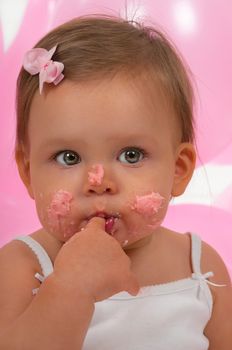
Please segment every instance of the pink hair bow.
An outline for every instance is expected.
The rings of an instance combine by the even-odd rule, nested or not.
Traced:
[[[32,75],[39,74],[39,87],[40,95],[42,92],[44,82],[50,83],[54,83],[56,85],[65,77],[62,73],[65,64],[51,60],[53,55],[56,50],[57,45],[48,51],[43,48],[35,48],[30,50],[25,54],[23,64],[24,69]]]

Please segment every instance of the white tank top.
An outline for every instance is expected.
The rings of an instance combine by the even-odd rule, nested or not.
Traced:
[[[200,269],[201,249],[201,240],[196,234],[191,234],[191,247],[192,275],[188,278],[183,279],[168,283],[143,287],[137,296],[132,296],[126,292],[118,293],[103,301],[95,303],[95,311],[83,345],[83,350],[169,350],[173,349],[178,350],[207,350],[209,346],[209,342],[204,333],[204,329],[211,316],[212,310],[212,296],[208,284],[212,283],[206,279],[214,274],[210,272],[202,274]],[[33,250],[37,257],[41,266],[43,275],[36,273],[34,276],[42,282],[53,271],[53,267],[50,258],[42,246],[28,235],[15,238],[24,242]],[[34,295],[37,290],[33,290]]]

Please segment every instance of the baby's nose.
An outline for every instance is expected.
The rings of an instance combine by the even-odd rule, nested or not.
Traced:
[[[108,183],[106,184],[104,184],[96,186],[90,185],[85,193],[88,195],[95,194],[100,195],[106,193],[112,194],[115,193],[113,186]]]
[[[111,180],[108,176],[106,176],[103,166],[101,164],[97,164],[93,166],[92,166],[91,170],[88,173],[88,178],[84,185],[84,193],[87,195],[96,194],[100,195],[106,193],[113,194],[117,191],[115,182]]]

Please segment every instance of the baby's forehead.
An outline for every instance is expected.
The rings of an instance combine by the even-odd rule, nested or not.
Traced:
[[[103,100],[116,100],[124,96],[123,101],[124,103],[126,98],[128,102],[134,103],[134,105],[141,104],[139,105],[145,104],[151,108],[153,107],[157,109],[161,104],[163,108],[172,108],[172,102],[168,92],[162,83],[159,79],[150,79],[147,74],[137,75],[120,73],[110,77],[106,77],[102,79],[98,79],[82,81],[73,81],[66,79],[58,86],[47,85],[45,91],[41,96],[37,90],[32,102],[32,106],[37,100],[37,105],[41,103],[46,105],[48,101],[54,104],[54,106],[61,101],[66,100],[71,101],[70,97],[74,95],[79,101],[83,98],[87,98],[89,105],[97,96],[98,100],[101,96]]]
[[[111,79],[105,79],[94,81],[75,82],[67,80],[62,82],[59,86],[51,87],[49,86],[41,96],[38,92],[35,96],[32,102],[30,120],[37,119],[37,124],[44,123],[48,128],[50,123],[52,124],[63,123],[63,118],[66,118],[66,124],[70,126],[74,125],[77,119],[82,124],[86,124],[88,119],[93,122],[93,127],[97,128],[104,123],[108,123],[108,129],[113,128],[117,129],[119,122],[122,128],[129,121],[129,127],[128,132],[135,129],[137,123],[140,128],[151,122],[152,119],[156,120],[154,127],[159,127],[165,123],[168,128],[171,125],[178,133],[178,125],[175,114],[168,97],[160,85],[140,77],[131,78],[119,75]]]
[[[111,79],[109,78],[90,81],[80,81],[82,82],[66,80],[58,86],[46,86],[46,91],[41,96],[37,90],[32,102],[32,110],[35,103],[37,108],[43,105],[43,108],[51,108],[65,103],[70,104],[72,103],[82,105],[85,101],[88,106],[92,103],[96,103],[97,100],[105,105],[109,102],[116,104],[117,101],[120,106],[131,106],[155,108],[155,109],[162,108],[166,109],[171,107],[171,102],[169,97],[158,81],[154,82],[139,76],[140,77],[126,77],[123,75],[119,75]]]

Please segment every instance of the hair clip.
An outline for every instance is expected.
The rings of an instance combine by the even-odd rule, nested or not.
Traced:
[[[56,85],[61,82],[64,77],[62,73],[64,67],[63,63],[51,60],[53,55],[56,50],[57,46],[56,46],[49,50],[49,51],[43,48],[34,48],[30,50],[26,53],[24,57],[23,66],[26,71],[32,75],[39,74],[39,87],[40,95],[42,92],[44,82],[50,83],[54,83]]]

